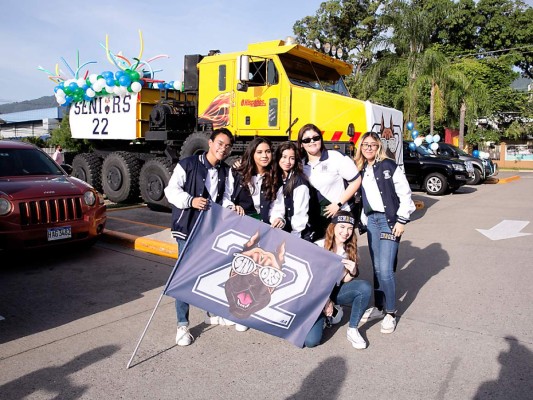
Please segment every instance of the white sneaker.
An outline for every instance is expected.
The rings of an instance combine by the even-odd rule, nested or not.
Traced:
[[[191,344],[193,340],[193,336],[191,335],[189,331],[188,326],[178,326],[177,329],[176,340],[176,344],[179,346],[187,346]]]
[[[357,349],[366,349],[367,345],[366,341],[364,339],[360,334],[357,328],[351,328],[349,327],[347,331],[347,340],[351,342],[353,347]]]
[[[204,322],[209,325],[221,325],[230,326],[235,325],[235,323],[231,321],[221,317],[214,315],[213,315],[208,312],[207,311],[206,316]]]
[[[235,323],[235,330],[239,332],[244,332],[248,330],[249,328],[249,327],[239,324]]]
[[[383,311],[375,307],[369,307],[364,313],[360,320],[359,325],[361,325],[367,322],[374,320],[383,318],[385,314],[384,315]]]
[[[389,334],[394,332],[396,325],[396,318],[394,317],[390,314],[386,314],[381,324],[381,333],[384,333]]]

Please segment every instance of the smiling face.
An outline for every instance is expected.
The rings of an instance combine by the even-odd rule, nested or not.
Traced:
[[[361,146],[361,150],[362,154],[367,161],[372,162],[375,160],[376,156],[378,153],[381,142],[375,140],[372,136],[368,136],[362,141]]]
[[[209,150],[207,156],[209,162],[213,165],[223,160],[230,154],[232,146],[230,138],[224,134],[219,134],[213,140],[209,140],[208,144],[209,146]]]
[[[353,224],[340,222],[335,225],[334,232],[335,241],[337,245],[342,245],[352,236],[354,227]]]
[[[282,153],[281,157],[279,161],[279,165],[281,169],[283,172],[283,176],[287,176],[289,173],[294,167],[296,162],[296,158],[295,153],[293,149],[287,149],[282,152]]]
[[[258,173],[260,174],[264,173],[266,169],[272,161],[272,152],[270,146],[266,143],[260,143],[257,147],[254,153],[254,160]]]
[[[303,147],[308,154],[312,156],[316,156],[320,155],[322,142],[322,136],[313,130],[308,130],[303,133],[302,138],[302,143]]]

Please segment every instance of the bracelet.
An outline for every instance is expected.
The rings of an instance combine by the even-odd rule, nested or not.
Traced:
[[[343,204],[344,203],[338,202],[337,205],[339,208],[339,209],[342,208]]]

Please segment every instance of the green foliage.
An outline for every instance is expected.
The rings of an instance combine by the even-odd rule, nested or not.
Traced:
[[[87,152],[91,150],[91,145],[89,141],[85,140],[77,139],[73,139],[71,135],[68,112],[65,115],[62,120],[60,126],[51,132],[51,136],[50,143],[55,146],[59,144],[65,149],[67,149],[71,152]]]
[[[472,145],[480,144],[484,142],[494,142],[496,143],[500,141],[500,133],[492,129],[485,129],[474,127],[465,135],[465,142]]]
[[[40,138],[41,137],[33,136],[22,137],[21,141],[33,144],[41,148],[48,147],[48,146],[47,142]]]

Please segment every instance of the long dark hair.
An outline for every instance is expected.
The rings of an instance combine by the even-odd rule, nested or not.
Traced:
[[[302,159],[306,162],[308,161],[308,156],[306,151],[304,148],[302,141],[303,136],[306,131],[311,130],[320,135],[321,140],[321,144],[320,151],[323,152],[327,150],[323,140],[322,133],[318,127],[312,123],[308,123],[300,128],[298,135],[298,150]]]
[[[276,192],[283,184],[283,172],[279,164],[280,161],[285,150],[293,150],[295,157],[295,165],[289,173],[289,177],[284,189],[284,194],[289,195],[292,193],[298,177],[299,176],[304,179],[307,179],[303,172],[303,167],[301,158],[297,146],[292,142],[284,142],[277,146],[273,159],[273,167],[272,169],[273,181]]]
[[[258,171],[254,159],[254,155],[257,148],[261,143],[266,143],[272,151],[272,144],[269,139],[262,137],[255,137],[248,145],[242,157],[240,166],[235,169],[242,177],[242,183],[249,189],[252,185],[252,177],[258,173]],[[265,195],[267,199],[272,200],[274,199],[276,194],[273,182],[272,172],[271,174],[272,166],[272,162],[265,168],[266,172],[264,175],[262,184],[265,191]],[[251,194],[255,194],[252,191]]]

